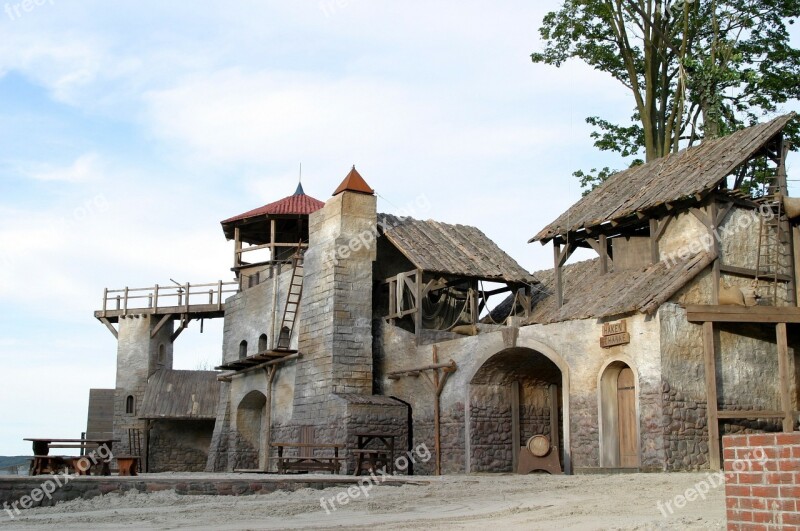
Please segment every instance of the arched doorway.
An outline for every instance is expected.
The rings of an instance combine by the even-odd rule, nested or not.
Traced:
[[[267,453],[264,421],[266,413],[266,396],[259,391],[251,391],[242,399],[237,408],[236,423],[236,443],[238,454],[238,463],[237,468],[266,469],[268,451]]]
[[[480,367],[469,382],[467,414],[469,472],[515,472],[520,449],[531,436],[546,435],[558,450],[562,469],[569,470],[569,464],[564,446],[567,417],[564,410],[566,377],[559,366],[547,356],[530,348],[517,347],[503,350],[488,358]]]
[[[607,365],[601,373],[599,389],[600,397],[600,427],[601,439],[600,450],[601,466],[612,468],[635,468],[640,465],[639,444],[638,385],[638,378],[630,365],[621,361],[614,361]]]

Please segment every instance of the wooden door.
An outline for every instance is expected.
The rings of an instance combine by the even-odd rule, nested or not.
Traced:
[[[636,409],[635,404],[635,384],[633,371],[627,367],[619,373],[617,384],[618,421],[619,437],[619,467],[639,467]]]

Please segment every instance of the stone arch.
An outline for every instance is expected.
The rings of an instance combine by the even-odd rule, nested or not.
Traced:
[[[246,340],[242,340],[239,345],[239,350],[238,355],[239,359],[243,359],[247,358],[248,352],[248,344]]]
[[[262,333],[259,337],[258,342],[258,351],[259,353],[268,350],[268,338],[267,334]]]
[[[135,397],[132,395],[128,395],[126,398],[125,406],[125,410],[126,414],[130,415],[134,415],[135,413]]]
[[[632,372],[634,387],[634,439],[637,451],[636,467],[641,463],[640,406],[639,402],[640,392],[640,380],[638,370],[632,359],[626,356],[617,356],[606,361],[601,368],[597,376],[599,447],[600,467],[617,468],[622,467],[620,452],[618,384],[619,378],[624,369],[628,369]]]
[[[465,416],[465,429],[466,469],[467,473],[474,471],[472,460],[472,442],[471,393],[472,383],[484,367],[491,359],[510,351],[525,352],[530,356],[539,356],[553,364],[560,374],[560,380],[557,384],[560,397],[559,411],[561,435],[560,440],[562,461],[565,473],[571,473],[570,427],[570,411],[569,407],[570,385],[570,375],[569,366],[562,356],[546,344],[534,339],[520,337],[514,342],[515,346],[499,350],[487,349],[477,353],[475,363],[470,365],[470,369],[466,377]]]
[[[238,456],[238,468],[259,468],[265,470],[268,457],[266,435],[266,414],[267,400],[265,394],[257,390],[253,390],[246,394],[239,403],[236,412],[236,449]]]

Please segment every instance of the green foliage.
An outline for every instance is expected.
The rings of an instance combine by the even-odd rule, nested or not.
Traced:
[[[559,10],[547,13],[539,31],[545,47],[531,55],[533,62],[559,67],[569,59],[578,59],[619,81],[633,95],[634,111],[629,124],[615,124],[595,115],[586,119],[595,128],[591,135],[597,149],[616,152],[625,158],[642,156],[650,161],[710,137],[720,136],[763,120],[771,114],[780,113],[782,104],[800,99],[800,50],[792,47],[787,29],[800,16],[800,0],[565,0]],[[574,173],[585,187],[595,186],[613,172],[606,170]],[[797,123],[786,131],[794,147],[800,145]]]

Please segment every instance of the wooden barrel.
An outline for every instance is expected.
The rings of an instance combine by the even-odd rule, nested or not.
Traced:
[[[545,457],[550,451],[550,446],[549,437],[542,435],[536,435],[528,439],[526,446],[532,455],[539,457]]]

